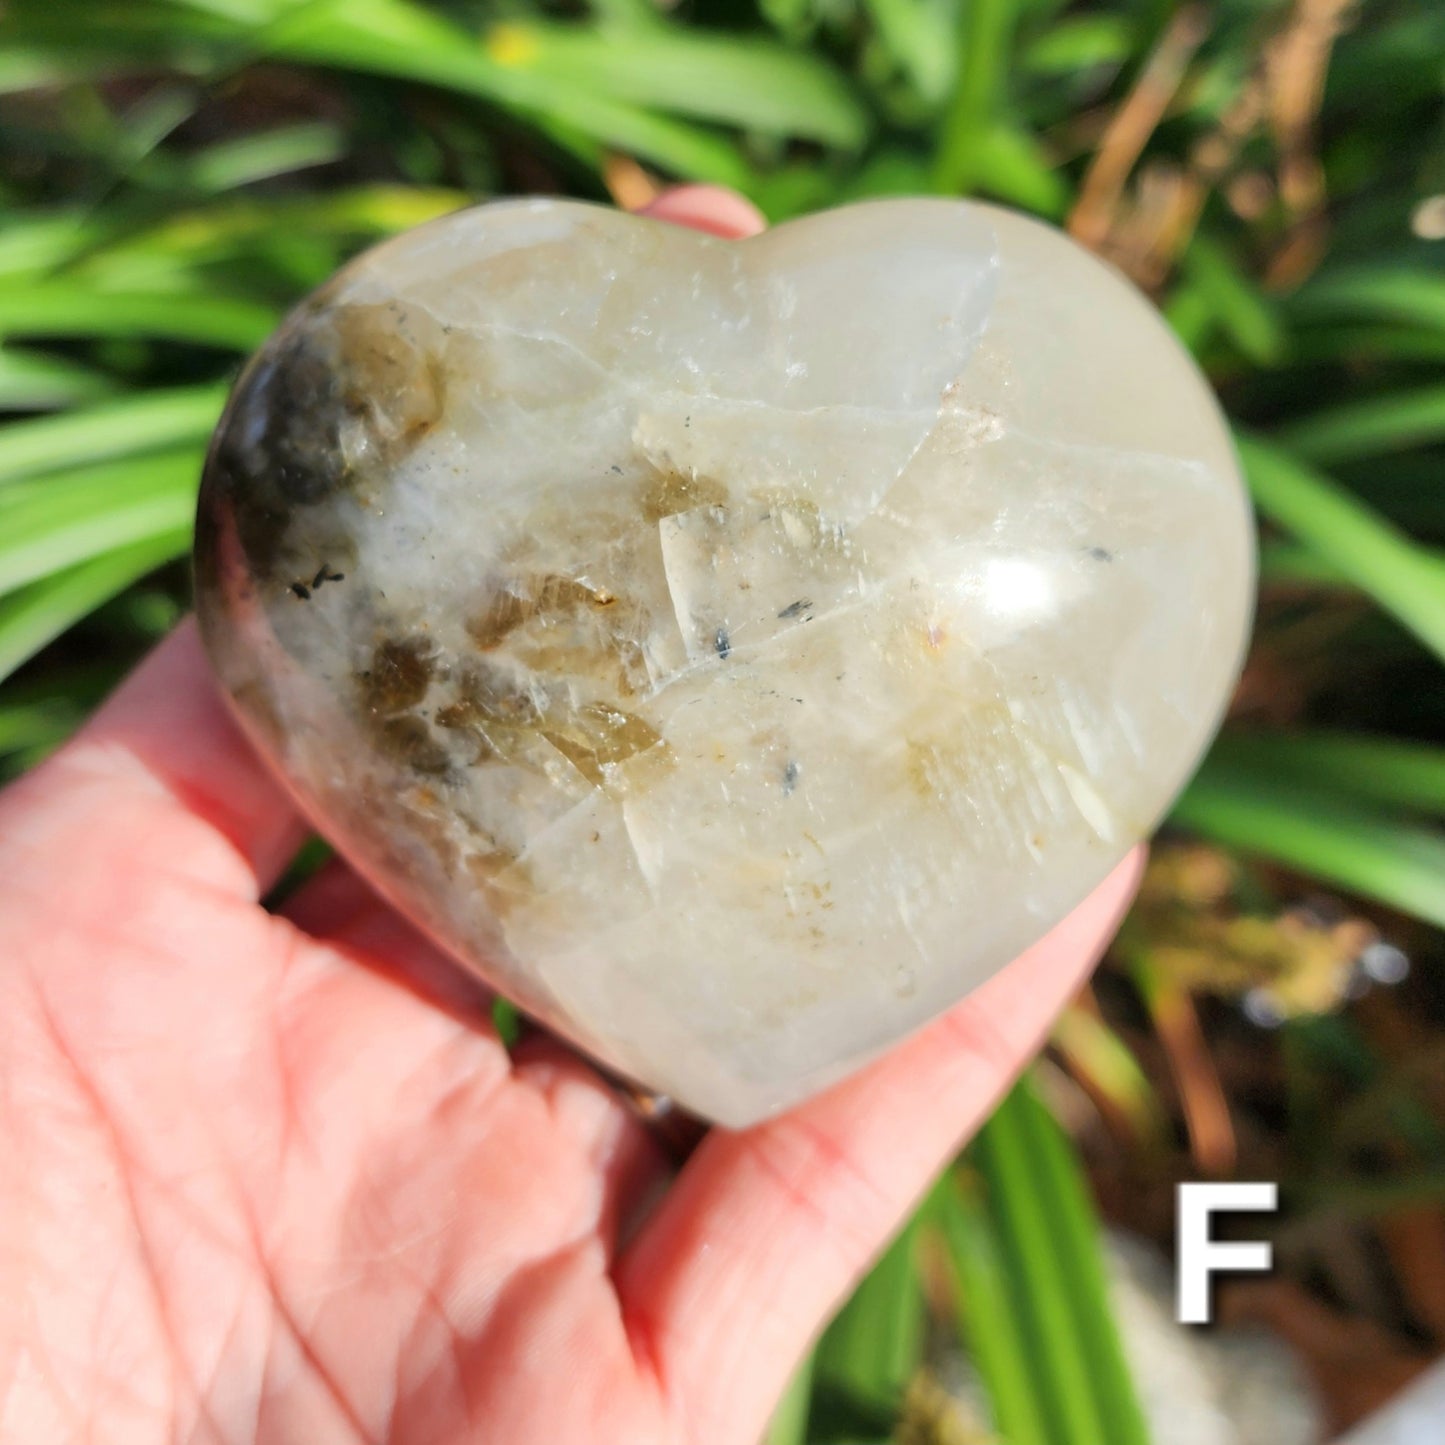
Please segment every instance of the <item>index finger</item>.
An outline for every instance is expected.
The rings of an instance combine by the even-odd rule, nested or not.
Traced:
[[[245,898],[257,899],[280,874],[308,831],[292,801],[240,732],[213,681],[193,619],[186,620],[158,646],[66,746],[11,788],[5,797],[6,835],[28,845],[28,855],[52,860],[73,875],[83,863],[103,868],[123,858],[133,877],[152,867],[162,876],[185,875],[190,882]]]

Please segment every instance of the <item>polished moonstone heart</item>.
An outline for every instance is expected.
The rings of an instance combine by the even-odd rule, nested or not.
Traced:
[[[603,1062],[714,1120],[740,1125],[788,1105],[852,1069],[990,976],[1076,904],[1155,823],[1207,744],[1235,676],[1250,613],[1253,534],[1228,435],[1203,380],[1152,310],[1126,283],[1057,232],[1005,211],[956,201],[859,204],[733,243],[575,203],[530,201],[486,206],[447,218],[368,252],[289,319],[238,383],[206,467],[197,552],[199,606],[210,653],[249,730],[325,834],[399,907],[500,990]]]

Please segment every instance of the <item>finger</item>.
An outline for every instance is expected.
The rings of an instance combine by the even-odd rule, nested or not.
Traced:
[[[738,239],[754,235],[765,229],[766,220],[753,204],[737,193],[720,187],[704,185],[688,185],[673,188],[664,192],[642,210],[640,214],[730,239]]]
[[[744,1439],[760,1431],[793,1366],[812,1337],[964,1138],[984,1120],[1107,945],[1138,883],[1143,850],[1131,855],[1088,900],[1013,964],[915,1037],[852,1079],[788,1114],[744,1132],[712,1131],[616,1270],[617,1286],[639,1359],[650,1364],[675,1409],[691,1421],[697,1438]]]
[[[628,1238],[643,1211],[656,1200],[672,1173],[668,1154],[615,1087],[561,1042],[541,1032],[530,1035],[513,1050],[513,1078],[544,1098],[552,1121],[572,1146],[587,1156],[592,1177],[600,1182],[595,1229],[609,1260],[620,1241]]]
[[[489,1033],[494,1033],[491,1017],[494,995],[491,989],[435,944],[375,892],[342,859],[331,859],[277,911],[310,936],[343,950],[361,962],[411,989],[415,994]]]
[[[87,865],[103,871],[123,859],[133,871],[153,866],[161,875],[253,900],[269,887],[299,846],[306,830],[294,806],[241,734],[213,684],[193,619],[186,621],[161,643],[69,744],[16,785],[6,797],[7,827],[19,831],[27,857],[60,859],[72,873]]]
[[[670,1171],[668,1156],[616,1088],[563,1044],[541,1031],[529,1034],[512,1052],[512,1077],[538,1094],[573,1147],[588,1157],[600,1185],[597,1231],[609,1255],[642,1205],[653,1198]],[[403,983],[422,996],[494,1037],[491,990],[426,938],[373,891],[342,859],[331,859],[277,911],[306,933],[346,951],[352,958]]]
[[[656,1194],[669,1174],[667,1155],[615,1088],[561,1043],[542,1032],[530,1034],[512,1052],[512,1078],[539,1096],[557,1130],[588,1163],[587,1178],[599,1181],[594,1228],[610,1259],[619,1236],[626,1237],[629,1223]],[[329,860],[278,912],[311,936],[345,950],[351,958],[399,982],[494,1039],[491,991],[419,932],[365,884],[341,859]]]

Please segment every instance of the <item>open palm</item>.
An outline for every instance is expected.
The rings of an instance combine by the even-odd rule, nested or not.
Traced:
[[[749,1445],[807,1343],[960,1140],[983,1118],[1102,948],[1134,884],[1136,858],[1042,943],[954,1011],[864,1073],[788,1115],[742,1133],[712,1131],[678,1174],[608,1082],[540,1035],[509,1055],[490,1026],[489,999],[335,863],[275,914],[258,903],[305,833],[290,804],[238,735],[210,685],[192,626],[170,638],[73,743],[0,797],[0,1440],[347,1441]],[[693,196],[678,217],[728,230],[730,212]]]

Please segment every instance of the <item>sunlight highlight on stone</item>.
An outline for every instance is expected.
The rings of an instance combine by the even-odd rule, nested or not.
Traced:
[[[1027,625],[1045,620],[1056,612],[1057,591],[1054,581],[1039,563],[1021,558],[991,558],[982,569],[982,587],[988,609],[997,616]]]

